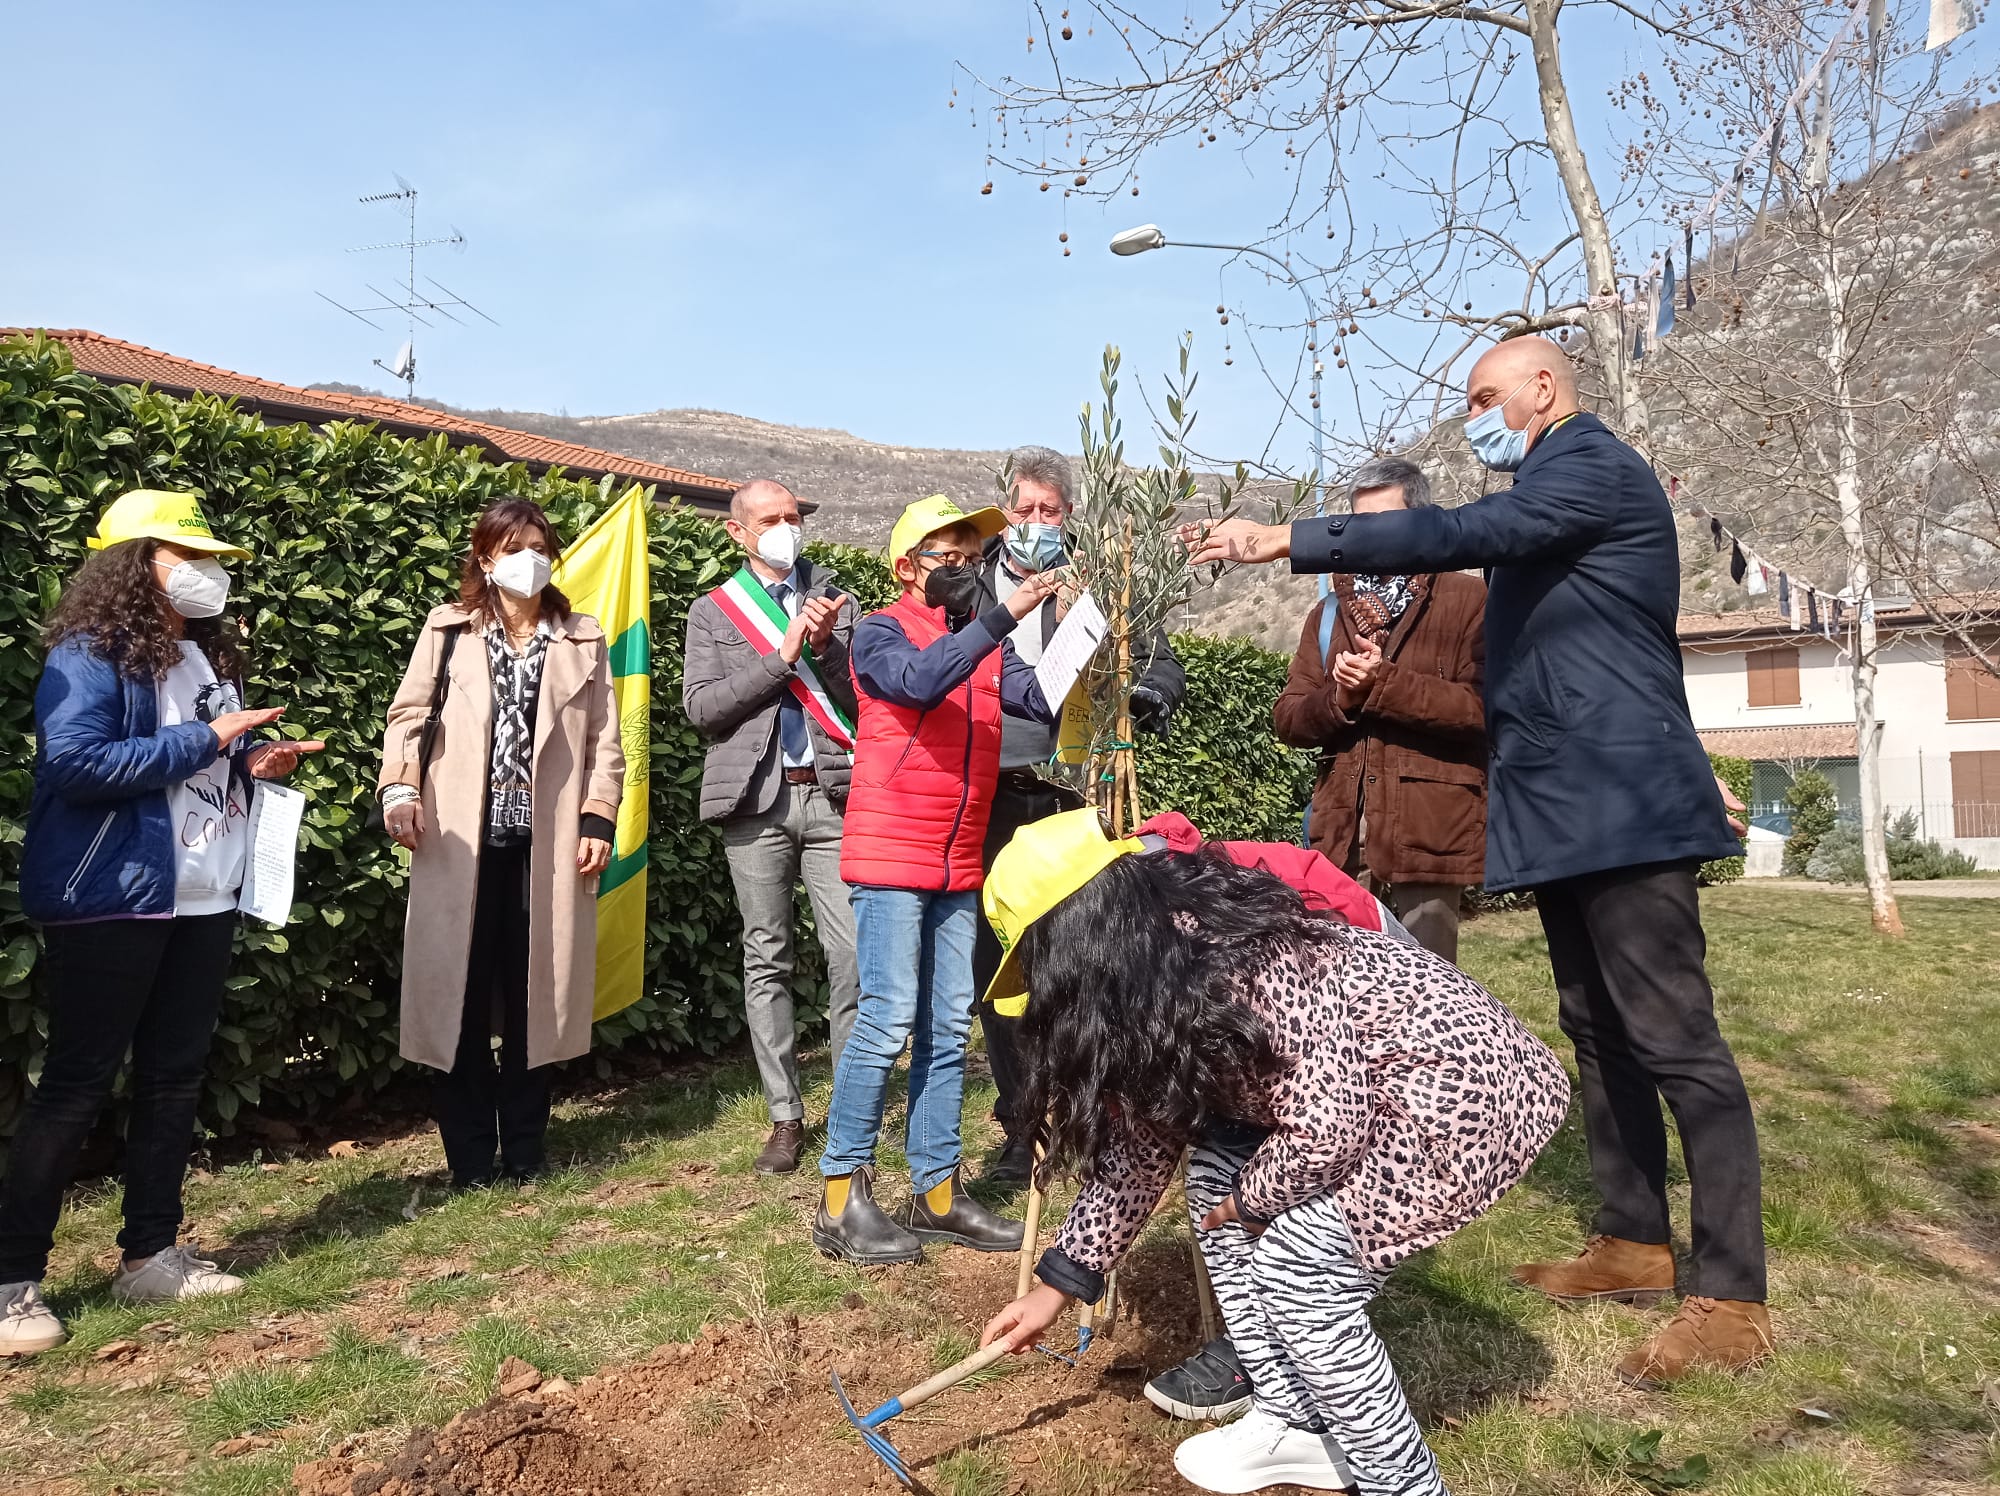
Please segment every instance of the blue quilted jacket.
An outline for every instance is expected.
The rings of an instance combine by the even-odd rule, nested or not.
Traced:
[[[50,652],[37,688],[34,781],[20,879],[22,906],[29,918],[44,923],[125,916],[171,916],[175,910],[177,857],[170,821],[168,790],[215,761],[219,751],[214,731],[202,722],[159,728],[155,682],[126,678],[84,638],[66,640]]]

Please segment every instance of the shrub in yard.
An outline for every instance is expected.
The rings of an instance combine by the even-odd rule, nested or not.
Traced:
[[[1928,880],[1973,876],[1977,871],[1977,862],[1959,851],[1944,849],[1936,839],[1920,839],[1915,812],[1905,810],[1890,823],[1885,836],[1891,878],[1898,880]],[[1805,870],[1808,876],[1821,882],[1860,883],[1866,880],[1860,828],[1856,821],[1844,817],[1821,839]]]
[[[1745,805],[1750,804],[1755,767],[1750,760],[1720,755],[1710,754],[1711,769]],[[1744,874],[1745,858],[1740,856],[1715,860],[1702,864],[1698,871],[1698,883],[1704,886],[1724,884],[1738,880]]]
[[[1786,792],[1785,803],[1791,812],[1792,831],[1785,844],[1782,865],[1783,872],[1789,876],[1810,875],[1806,868],[1822,838],[1835,828],[1838,818],[1837,799],[1832,781],[1818,770],[1808,769],[1798,774]]]

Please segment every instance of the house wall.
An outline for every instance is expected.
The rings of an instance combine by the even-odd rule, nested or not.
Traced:
[[[1882,724],[1883,797],[1891,816],[1906,808],[1916,811],[1924,833],[1975,858],[1982,867],[2000,868],[2000,838],[1955,838],[1950,760],[1953,752],[2000,751],[2000,720],[1953,722],[1947,720],[1944,651],[1941,641],[1892,633],[1882,641],[1877,668],[1877,715]],[[1831,642],[1802,632],[1790,640],[1722,644],[1687,643],[1682,646],[1685,686],[1696,729],[1833,725],[1852,726],[1854,718],[1850,663]],[[1799,702],[1796,706],[1749,707],[1746,651],[1788,641],[1799,649]]]

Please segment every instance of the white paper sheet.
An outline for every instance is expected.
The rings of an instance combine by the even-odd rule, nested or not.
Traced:
[[[287,924],[293,900],[296,846],[306,800],[306,795],[269,781],[256,782],[247,831],[249,841],[244,882],[239,897],[238,910],[273,927]]]
[[[1034,671],[1045,698],[1057,711],[1067,698],[1076,681],[1109,631],[1109,622],[1086,589],[1073,600],[1055,633],[1046,645]]]

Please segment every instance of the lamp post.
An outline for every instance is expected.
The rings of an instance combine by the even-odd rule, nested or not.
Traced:
[[[1316,515],[1325,513],[1323,477],[1323,438],[1320,408],[1322,363],[1317,345],[1317,312],[1310,293],[1285,261],[1255,246],[1171,241],[1157,225],[1148,224],[1123,231],[1112,238],[1109,247],[1114,254],[1127,257],[1169,246],[1208,249],[1232,254],[1256,256],[1270,263],[1284,279],[1299,291],[1306,307],[1311,359],[1311,413],[1313,432],[1313,484]],[[1322,593],[1326,585],[1322,577]]]

